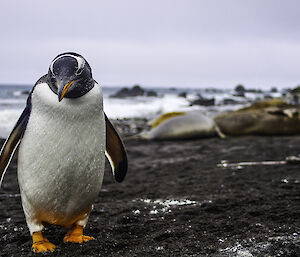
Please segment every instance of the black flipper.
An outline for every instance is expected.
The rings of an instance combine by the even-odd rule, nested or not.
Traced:
[[[111,123],[105,114],[106,130],[106,150],[105,154],[111,165],[114,176],[117,182],[122,182],[124,179],[126,175],[128,167],[128,163],[126,151],[123,143],[120,137]]]
[[[27,125],[31,110],[31,95],[30,95],[27,101],[27,105],[24,110],[16,124],[11,133],[5,142],[1,150],[0,157],[0,188],[6,170],[9,165],[14,153],[18,146],[21,141],[23,135]]]

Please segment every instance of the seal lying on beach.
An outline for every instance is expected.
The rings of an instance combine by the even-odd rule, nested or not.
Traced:
[[[64,242],[82,243],[94,238],[83,235],[83,229],[87,223],[90,212],[101,188],[103,178],[105,161],[105,151],[112,166],[116,181],[121,182],[127,173],[127,157],[122,141],[103,111],[103,101],[101,87],[93,80],[90,66],[82,56],[74,53],[66,53],[58,56],[51,63],[48,74],[39,79],[28,97],[27,105],[12,132],[2,148],[0,159],[0,176],[2,181],[5,172],[16,149],[20,143],[18,158],[18,178],[22,202],[26,220],[33,240],[32,248],[34,252],[54,251],[55,246],[42,236],[43,222],[67,227],[74,227],[65,235]]]
[[[158,140],[179,139],[185,139],[201,137],[209,137],[218,135],[223,138],[226,137],[220,131],[213,120],[213,119],[205,115],[200,111],[193,110],[195,111],[181,112],[176,112],[166,113],[162,115],[152,122],[151,126],[152,126],[151,130],[141,133],[135,136],[135,138],[150,139]]]
[[[223,132],[227,135],[285,135],[300,134],[300,107],[298,106],[289,105],[285,104],[281,101],[274,105],[274,101],[270,103],[266,102],[258,102],[249,107],[244,108],[237,111],[227,113],[218,115],[214,120],[221,130]]]

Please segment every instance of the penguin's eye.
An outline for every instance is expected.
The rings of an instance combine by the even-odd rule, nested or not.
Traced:
[[[82,68],[78,68],[75,74],[76,75],[80,75],[82,73],[83,69],[83,66]]]

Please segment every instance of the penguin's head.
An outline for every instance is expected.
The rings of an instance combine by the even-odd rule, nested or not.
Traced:
[[[94,81],[92,77],[92,72],[90,67],[86,60],[80,55],[72,52],[68,52],[59,55],[51,62],[48,73],[49,86],[54,93],[58,95],[58,100],[61,101],[64,97],[69,98],[76,98],[82,96],[92,89],[94,85]]]

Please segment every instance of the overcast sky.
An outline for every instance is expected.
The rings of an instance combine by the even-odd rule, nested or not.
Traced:
[[[1,5],[0,28],[0,64],[0,83],[19,84],[34,84],[38,78],[47,72],[51,60],[57,55],[66,51],[72,51],[82,54],[91,65],[95,79],[103,85],[131,85],[138,82],[143,86],[189,87],[233,87],[241,82],[247,87],[263,88],[278,87],[293,87],[300,83],[300,1],[296,0],[153,0],[146,1],[138,0],[114,0],[106,1],[80,0],[53,0],[49,1],[37,0],[18,1],[14,0],[2,0]]]

